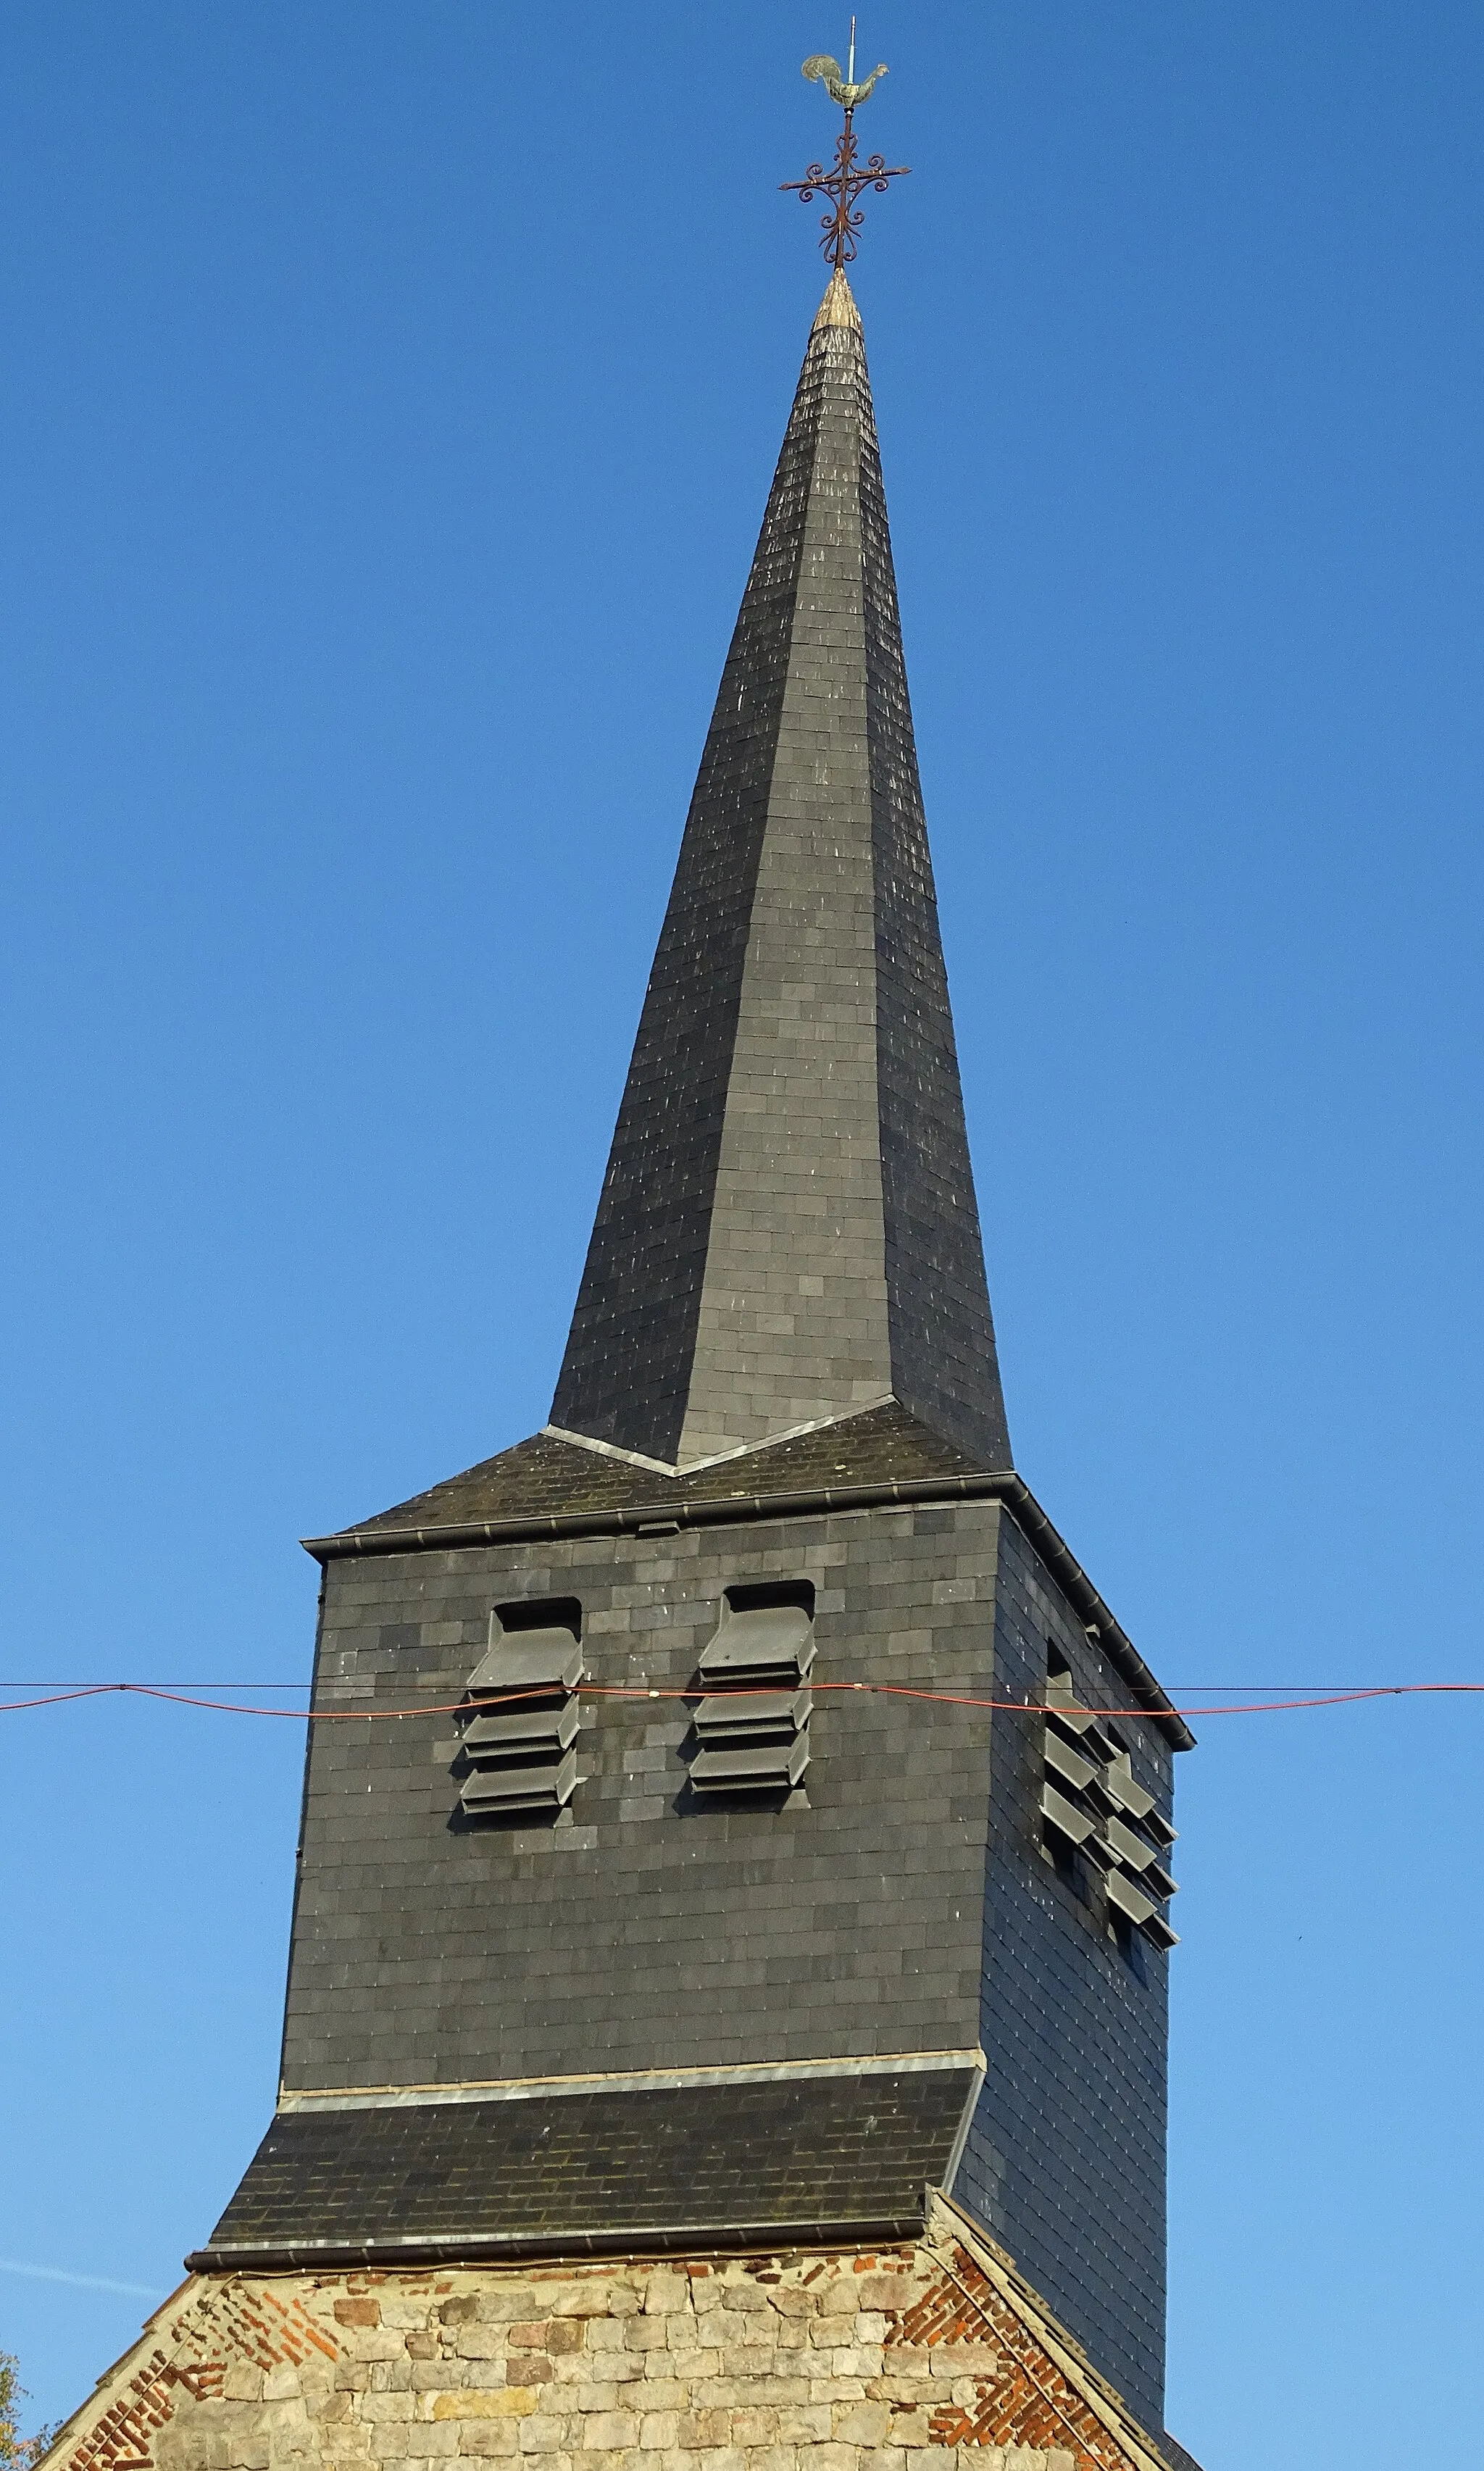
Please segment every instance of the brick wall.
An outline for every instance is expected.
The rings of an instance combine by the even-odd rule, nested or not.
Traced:
[[[1161,2471],[1148,2441],[1022,2292],[1011,2274],[942,2207],[923,2243],[885,2253],[799,2253],[721,2263],[701,2258],[582,2267],[198,2279],[186,2285],[56,2441],[47,2471],[361,2471],[388,2464],[503,2460],[540,2471]]]

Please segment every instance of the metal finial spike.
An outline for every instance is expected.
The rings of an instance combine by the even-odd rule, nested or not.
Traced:
[[[841,75],[839,64],[832,56],[813,55],[801,65],[804,79],[822,83],[844,110],[844,128],[837,140],[834,163],[827,173],[821,161],[812,164],[804,180],[780,184],[786,190],[796,191],[806,204],[818,195],[832,200],[833,210],[821,218],[821,249],[837,271],[857,255],[857,236],[865,219],[857,201],[868,186],[883,193],[891,179],[905,175],[910,167],[888,167],[880,153],[861,163],[853,128],[854,109],[870,95],[878,81],[889,71],[882,62],[864,82],[855,82],[855,21],[853,17],[848,78]]]

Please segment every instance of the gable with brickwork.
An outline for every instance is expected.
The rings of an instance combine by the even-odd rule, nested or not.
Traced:
[[[1175,2457],[1157,2448],[1008,2265],[952,2204],[936,2200],[923,2240],[887,2250],[485,2269],[192,2278],[150,2321],[142,2339],[59,2435],[46,2462],[50,2471],[318,2471],[507,2457],[539,2471],[637,2471],[648,2461],[659,2471],[1166,2471]]]

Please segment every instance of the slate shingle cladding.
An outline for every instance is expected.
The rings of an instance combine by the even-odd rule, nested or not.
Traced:
[[[1064,1656],[1090,1704],[1135,1711],[1120,1721],[1139,1776],[1168,1810],[1172,1752],[1190,1736],[1010,1465],[925,832],[865,363],[849,294],[833,286],[808,355],[694,799],[557,1393],[551,1429],[313,1548],[325,1561],[315,1708],[395,1720],[311,1728],[285,2029],[282,2113],[217,2232],[222,2260],[315,2247],[381,2254],[640,2235],[716,2238],[921,2220],[922,2182],[948,2175],[977,2044],[985,2072],[954,2187],[1149,2427],[1163,2419],[1166,1957],[1110,1934],[1106,1908],[1044,1850],[1038,1800],[1048,1644]],[[499,1606],[577,1599],[586,1665],[576,1796],[556,1818],[476,1823],[460,1810],[459,1701]],[[784,1581],[813,1586],[815,1702],[803,1793],[719,1808],[688,1790],[696,1664],[733,1588]],[[593,2077],[607,2090],[546,2095],[531,2081]],[[780,2082],[706,2084],[705,2072],[763,2069]]]
[[[478,1545],[333,1555],[326,1563],[316,1703],[334,1709],[416,1708],[456,1702],[483,1646],[491,1606],[527,1597],[578,1599],[588,1674],[577,1797],[559,1824],[470,1827],[458,1813],[457,1732],[449,1716],[316,1728],[311,1744],[284,2049],[286,2091],[471,2086],[516,2079],[810,2063],[983,2048],[987,2070],[955,2192],[1029,2275],[1111,2381],[1156,2425],[1163,2368],[1165,2048],[1167,1961],[1151,1947],[1131,1964],[1093,1900],[1078,1903],[1040,1847],[1038,1721],[1032,1716],[851,1690],[853,1682],[883,1683],[1023,1706],[1042,1695],[1048,1641],[1069,1657],[1091,1702],[1127,1707],[1130,1683],[1000,1501],[981,1498],[725,1520],[657,1537],[618,1530]],[[685,1790],[691,1735],[686,1690],[729,1587],[786,1577],[814,1583],[817,1688],[806,1807],[698,1808]],[[1170,1726],[1123,1719],[1141,1777],[1168,1804]],[[722,2103],[713,2114],[717,2170],[742,2169]],[[365,2238],[385,2219],[384,2177],[370,2175]],[[829,1437],[836,1472],[852,1470],[848,1425]],[[636,1690],[637,1697],[599,1698],[590,1684]]]
[[[859,318],[840,276],[813,333],[707,740],[645,1005],[551,1421],[673,1466],[892,1394],[987,1468],[1011,1465],[912,730],[878,441]]]
[[[590,1450],[550,1430],[530,1438],[332,1539],[318,1540],[312,1549],[335,1552],[352,1540],[385,1551],[391,1538],[483,1522],[527,1521],[644,1508],[659,1519],[677,1509],[701,1504],[724,1505],[839,1486],[917,1482],[974,1474],[978,1465],[971,1455],[892,1401],[767,1447],[744,1452],[673,1478],[616,1455]]]
[[[852,1692],[837,1685],[873,1679],[989,1696],[998,1509],[971,1501],[938,1510],[752,1520],[653,1537],[610,1533],[328,1562],[318,1663],[317,1705],[341,1711],[455,1704],[483,1651],[491,1607],[525,1598],[577,1598],[588,1678],[577,1747],[581,1782],[563,1822],[515,1825],[465,1823],[459,1810],[458,1730],[451,1715],[312,1729],[287,2009],[283,2083],[293,2092],[820,2060],[975,2047],[978,2036],[989,1711]],[[713,1808],[688,1792],[692,1688],[728,1588],[783,1579],[813,1583],[819,1676],[805,1806]]]
[[[742,2247],[786,2237],[905,2237],[923,2225],[926,2187],[940,2180],[953,2150],[969,2080],[962,2070],[586,2093],[414,2106],[300,2111],[275,2119],[197,2268],[318,2255],[557,2253],[585,2247]]]
[[[983,1927],[982,2041],[988,2070],[956,2180],[956,2197],[1014,2255],[1017,2265],[1151,2427],[1162,2425],[1166,2304],[1166,2172],[1168,1958],[1137,1934],[1121,1944],[1109,1932],[1107,1907],[1095,1877],[1049,1860],[1035,1822],[1042,1775],[1040,1728],[1001,1717],[992,1739]],[[1032,1701],[1044,1693],[1048,1645],[1072,1667],[1076,1696],[1089,1706],[1127,1709],[1129,1694],[1013,1520],[1002,1519],[995,1593],[995,1698]],[[1170,1816],[1173,1753],[1167,1725],[1120,1714],[1117,1725],[1139,1779]]]

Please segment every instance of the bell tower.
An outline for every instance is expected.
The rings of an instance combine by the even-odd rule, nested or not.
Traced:
[[[1166,1993],[1172,1757],[1190,1736],[1012,1465],[919,783],[862,325],[841,264],[815,318],[692,801],[548,1427],[485,1463],[310,1549],[324,1565],[314,1707],[402,1721],[311,1726],[278,2108],[196,2270],[220,2273],[876,2243],[915,2237],[938,2190],[984,2230],[1146,2427],[1163,2427]]]
[[[853,113],[872,89],[823,58],[805,64],[845,108],[834,163],[791,186],[824,198],[829,283],[813,322],[687,817],[552,1410],[542,1431],[391,1510],[308,1544],[323,1575],[276,2111],[176,2309],[150,2409],[247,2410],[294,2391],[294,2464],[588,2446],[631,2471],[643,2444],[696,2468],[809,2471],[902,2469],[881,2447],[1015,2443],[1035,2471],[1151,2471],[1189,2460],[1163,2431],[1166,2035],[1173,1764],[1189,1730],[1015,1468],[1006,1424],[919,777],[862,323],[847,276],[863,193],[899,176],[857,148]],[[665,2333],[624,2331],[634,2315],[673,2317],[690,2345],[648,2416],[618,2399]],[[256,2453],[219,2453],[205,2418],[170,2465],[278,2461],[275,2419]],[[813,2370],[742,2342],[749,2309],[777,2343],[814,2343]],[[320,2395],[321,2355],[356,2375]],[[86,2435],[69,2471],[110,2461]],[[958,2345],[940,2392],[932,2347]]]

